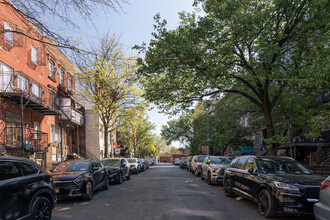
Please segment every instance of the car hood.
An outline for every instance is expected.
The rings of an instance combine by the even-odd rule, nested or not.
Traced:
[[[53,177],[54,181],[68,181],[76,179],[77,177],[86,173],[88,172],[85,171],[78,171],[74,172],[67,172],[53,173],[49,174]]]
[[[321,184],[325,178],[320,176],[314,175],[303,175],[287,174],[283,175],[285,174],[277,175],[279,174],[267,174],[269,175],[265,175],[268,180],[272,181],[276,181],[285,183],[293,185],[317,185],[317,186],[321,185]]]
[[[213,168],[220,168],[224,169],[228,166],[227,165],[219,164],[211,164],[210,166]]]

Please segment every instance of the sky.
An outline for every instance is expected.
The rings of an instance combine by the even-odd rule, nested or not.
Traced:
[[[79,31],[75,30],[65,29],[68,34],[75,36],[82,34],[84,41],[90,44],[98,40],[107,33],[115,34],[120,37],[120,42],[125,52],[132,52],[131,48],[135,45],[140,45],[144,42],[148,44],[152,36],[154,22],[153,17],[158,13],[160,13],[161,18],[167,20],[167,29],[173,29],[177,27],[179,23],[179,17],[178,12],[184,11],[191,12],[194,10],[193,4],[194,0],[128,0],[129,4],[123,5],[123,12],[117,13],[113,11],[109,11],[109,13],[101,13],[92,19],[95,26],[86,24],[83,20],[78,17],[74,18],[75,22],[82,28]],[[157,107],[148,112],[150,119],[150,121],[156,125],[156,134],[160,135],[162,125],[166,125],[166,123],[169,119],[167,115],[158,113]],[[181,147],[180,143],[176,142],[171,144],[176,147]]]

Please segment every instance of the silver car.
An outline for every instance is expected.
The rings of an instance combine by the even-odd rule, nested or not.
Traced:
[[[223,179],[224,171],[231,161],[230,158],[222,156],[207,156],[204,161],[201,167],[202,167],[201,176],[201,180],[206,179],[209,185],[213,183],[222,183]]]
[[[203,162],[207,156],[205,155],[197,155],[192,158],[191,167],[191,172],[197,176],[199,176],[201,172],[201,166]]]
[[[329,177],[325,180],[323,182],[320,188],[320,193],[319,202],[314,205],[314,215],[316,220],[328,220],[330,217],[330,176],[327,176]]]

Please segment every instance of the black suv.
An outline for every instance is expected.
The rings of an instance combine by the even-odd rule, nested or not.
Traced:
[[[318,201],[319,197],[320,186],[324,178],[320,176],[312,175],[312,172],[294,159],[286,157],[268,157],[246,156],[234,158],[225,171],[224,180],[224,191],[226,196],[233,196],[237,194],[253,201],[257,203],[260,214],[265,217],[273,217],[277,215],[313,215],[313,205]]]
[[[104,158],[106,159],[102,159],[101,161],[107,170],[108,172],[108,177],[110,181],[114,181],[119,184],[120,184],[123,182],[123,178],[126,178],[128,181],[131,177],[130,168],[128,162],[125,158]]]
[[[107,171],[101,162],[97,159],[88,159],[84,160],[71,160],[64,162],[60,164],[53,170],[51,174],[54,179],[54,185],[56,194],[58,198],[63,197],[80,197],[86,200],[91,200],[93,197],[93,191],[102,188],[106,190],[109,189],[109,180],[107,175]]]
[[[0,157],[0,219],[51,219],[52,211],[56,203],[56,198],[53,186],[53,180],[44,170],[33,162],[29,160],[21,158]]]

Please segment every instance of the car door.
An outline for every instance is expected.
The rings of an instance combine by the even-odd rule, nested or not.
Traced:
[[[101,177],[99,166],[97,164],[96,160],[93,160],[89,163],[91,163],[91,168],[92,176],[94,184],[94,188],[97,188],[100,184],[102,176]],[[97,168],[99,169],[96,169]]]
[[[209,163],[210,162],[209,157],[208,158],[207,156],[203,162],[202,167],[201,165],[202,169],[201,168],[202,172],[201,175],[204,177],[208,176],[207,175]]]
[[[251,158],[248,159],[245,165],[245,171],[243,175],[243,180],[245,187],[246,185],[245,192],[247,193],[251,196],[254,197],[254,196],[257,192],[259,188],[260,183],[259,182],[259,177],[256,164],[255,159],[251,157]],[[253,168],[253,172],[249,172],[249,169]]]
[[[241,157],[233,159],[236,161],[234,161],[235,165],[233,170],[232,168],[232,174],[233,186],[239,190],[239,191],[243,191],[244,185],[242,182],[243,180],[244,166],[247,160],[247,157],[243,156]]]
[[[9,216],[12,216],[12,219],[16,219],[28,215],[30,200],[30,194],[28,190],[28,185],[31,184],[30,180],[28,176],[24,176],[21,168],[17,162],[11,161],[0,161],[0,219],[5,219]]]

